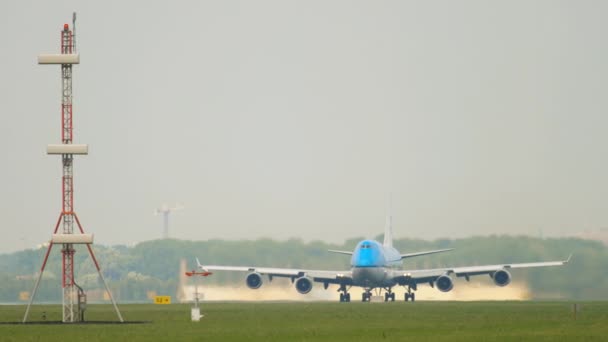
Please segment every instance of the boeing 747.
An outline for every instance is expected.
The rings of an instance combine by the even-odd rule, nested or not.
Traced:
[[[362,302],[370,301],[374,289],[384,290],[384,301],[395,301],[394,287],[399,286],[407,287],[404,300],[415,301],[415,292],[419,284],[427,284],[443,292],[450,292],[454,286],[454,277],[463,277],[468,281],[471,276],[484,275],[489,275],[497,286],[503,287],[511,282],[510,270],[521,268],[560,266],[568,263],[571,256],[566,260],[542,262],[522,263],[510,263],[493,265],[411,270],[401,270],[397,268],[402,264],[403,259],[449,251],[453,249],[444,249],[402,254],[393,247],[391,217],[388,215],[383,243],[373,240],[364,240],[358,243],[353,252],[345,251],[329,250],[332,252],[351,255],[351,269],[342,271],[295,269],[259,267],[251,266],[229,266],[203,265],[196,259],[199,268],[205,271],[235,271],[248,272],[245,281],[247,286],[252,289],[259,289],[263,283],[263,276],[267,276],[270,282],[275,277],[285,277],[290,278],[297,291],[302,294],[310,293],[314,282],[322,283],[326,290],[331,283],[339,286],[340,302],[350,302],[351,298],[349,290],[352,286],[363,287]]]

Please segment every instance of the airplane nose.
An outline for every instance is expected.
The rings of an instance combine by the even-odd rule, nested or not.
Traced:
[[[372,255],[369,250],[367,251],[363,251],[358,255],[357,262],[357,266],[363,267],[367,267],[372,266],[374,264]]]
[[[355,255],[354,266],[361,267],[366,267],[381,266],[380,253],[373,249],[362,249]]]

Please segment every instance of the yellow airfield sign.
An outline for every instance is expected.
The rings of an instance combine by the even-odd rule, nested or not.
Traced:
[[[155,296],[154,299],[154,304],[171,304],[171,296]]]

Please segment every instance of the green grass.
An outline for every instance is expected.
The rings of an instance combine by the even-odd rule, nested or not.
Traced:
[[[206,316],[199,322],[190,322],[190,306],[182,304],[163,305],[143,304],[119,305],[126,321],[152,321],[146,324],[105,325],[101,324],[74,325],[0,324],[0,341],[64,341],[70,339],[77,341],[290,341],[376,341],[380,340],[395,341],[411,340],[424,341],[490,341],[494,340],[521,341],[574,341],[605,341],[608,337],[608,302],[585,302],[575,321],[572,312],[572,304],[567,302],[421,302],[413,303],[329,303],[323,302],[299,303],[202,303],[202,311]],[[40,321],[44,311],[48,320],[60,321],[61,309],[59,305],[38,305],[33,307],[30,316],[30,321]],[[93,321],[117,320],[111,305],[89,305],[87,319]],[[0,306],[0,322],[20,322],[25,310],[25,306]]]

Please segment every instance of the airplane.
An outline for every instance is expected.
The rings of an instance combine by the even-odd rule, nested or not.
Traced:
[[[351,297],[349,291],[352,286],[360,287],[364,289],[361,300],[368,303],[372,297],[372,290],[376,289],[380,291],[384,290],[384,301],[395,301],[395,294],[392,287],[400,286],[407,287],[404,299],[415,301],[415,292],[420,284],[426,283],[442,292],[450,292],[454,286],[454,277],[464,277],[468,282],[471,276],[484,275],[489,275],[497,286],[504,287],[511,282],[510,269],[555,266],[561,266],[566,264],[571,260],[572,254],[567,260],[557,261],[522,263],[510,263],[493,265],[411,270],[402,270],[398,269],[404,259],[426,255],[445,252],[453,250],[452,248],[411,253],[401,254],[393,247],[392,226],[392,218],[388,214],[386,222],[384,239],[383,243],[367,239],[359,242],[353,251],[328,250],[332,252],[351,256],[351,269],[343,271],[315,270],[260,267],[250,266],[230,266],[204,265],[196,258],[197,265],[203,272],[218,271],[235,271],[248,272],[245,281],[247,286],[252,289],[259,289],[263,283],[263,275],[267,275],[270,282],[275,277],[285,277],[290,278],[297,292],[301,294],[307,294],[312,290],[313,282],[323,283],[324,290],[328,288],[329,284],[338,284],[339,302],[351,302]]]

